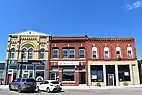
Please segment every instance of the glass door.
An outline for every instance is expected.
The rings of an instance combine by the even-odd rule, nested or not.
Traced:
[[[108,74],[108,86],[114,86],[114,74]]]

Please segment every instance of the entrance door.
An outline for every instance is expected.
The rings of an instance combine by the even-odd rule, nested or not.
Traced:
[[[7,84],[9,84],[12,80],[12,74],[8,74]]]
[[[86,83],[85,72],[80,72],[80,84],[85,84]]]
[[[108,74],[108,86],[114,86],[114,74]]]

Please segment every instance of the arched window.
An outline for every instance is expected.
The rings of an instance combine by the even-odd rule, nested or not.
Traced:
[[[120,47],[116,47],[116,58],[120,58],[121,56],[121,52]]]
[[[109,57],[109,48],[108,47],[104,47],[104,59],[108,59]]]
[[[132,54],[132,48],[133,47],[129,46],[127,48],[127,55],[129,59],[132,59],[133,55]]]
[[[33,49],[31,47],[28,51],[28,59],[32,59],[33,55]]]
[[[10,51],[10,59],[13,59],[15,56],[15,48],[12,48]]]
[[[97,48],[96,47],[92,47],[92,58],[95,59],[97,58]]]
[[[44,59],[45,51],[45,49],[43,47],[40,51],[39,59],[40,57],[40,59]]]
[[[26,54],[27,50],[24,48],[23,47],[21,55],[21,59],[26,59]]]

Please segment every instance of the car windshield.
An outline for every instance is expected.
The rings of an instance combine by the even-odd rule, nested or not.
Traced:
[[[59,82],[57,81],[53,81],[50,83],[55,84],[59,84]]]
[[[33,79],[26,79],[26,82],[35,82],[35,80]]]

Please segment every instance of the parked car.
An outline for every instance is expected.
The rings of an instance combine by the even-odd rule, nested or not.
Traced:
[[[19,92],[19,93],[25,91],[35,91],[36,87],[36,81],[32,78],[17,78],[17,79],[12,81],[9,85],[9,89],[10,91],[15,90]]]
[[[49,93],[50,92],[58,92],[62,91],[62,86],[60,82],[56,80],[46,80],[40,83],[37,83],[37,90],[40,91],[45,91]]]

